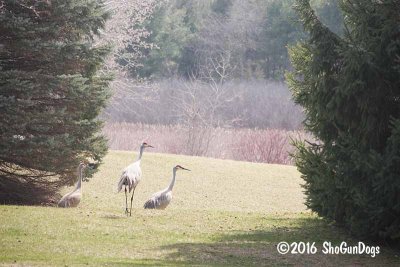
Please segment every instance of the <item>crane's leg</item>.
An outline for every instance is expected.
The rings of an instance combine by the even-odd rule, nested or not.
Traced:
[[[129,210],[128,212],[128,199],[127,201],[128,198],[127,193],[127,189],[125,184],[125,189],[126,203],[126,208],[125,213],[128,217]]]
[[[133,200],[135,189],[136,188],[133,188],[131,200],[130,211],[130,215],[131,217],[132,206]]]

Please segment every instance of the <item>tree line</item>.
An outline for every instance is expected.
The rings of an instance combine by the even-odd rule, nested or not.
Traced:
[[[156,7],[151,17],[141,25],[149,34],[147,41],[153,45],[140,50],[143,56],[139,59],[138,64],[130,68],[131,74],[135,77],[150,77],[154,79],[174,77],[184,77],[209,78],[211,74],[216,79],[256,79],[283,80],[285,71],[291,68],[286,47],[305,37],[307,34],[302,28],[298,17],[292,7],[295,0],[251,0],[247,1],[235,0],[209,0],[203,1],[191,0],[187,1],[177,0],[163,1]],[[323,22],[336,33],[341,33],[343,19],[336,0],[319,0],[313,1],[312,5]],[[128,46],[124,52],[128,55],[134,49]],[[118,63],[125,65],[125,60],[121,59]]]

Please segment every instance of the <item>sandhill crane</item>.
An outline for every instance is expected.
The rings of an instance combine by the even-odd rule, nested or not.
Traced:
[[[72,207],[77,207],[80,202],[82,193],[81,188],[82,187],[83,171],[88,165],[84,164],[86,163],[81,162],[78,167],[77,170],[78,177],[78,181],[74,190],[71,192],[63,196],[59,202],[57,206],[65,208]]]
[[[184,170],[191,171],[179,165],[176,165],[173,169],[173,176],[170,184],[167,188],[156,193],[152,195],[152,197],[144,204],[144,208],[147,209],[165,209],[169,204],[172,199],[172,190],[175,183],[176,173],[179,170]]]
[[[145,148],[148,147],[154,147],[144,142],[143,142],[140,147],[140,151],[137,160],[124,169],[119,181],[118,186],[118,192],[120,192],[121,191],[123,186],[125,186],[126,205],[126,209],[125,211],[126,215],[130,215],[131,216],[132,205],[135,189],[137,185],[141,179],[141,174],[142,174],[140,165],[142,156]],[[129,189],[129,193],[132,191],[130,210],[128,210],[127,190],[127,186]]]

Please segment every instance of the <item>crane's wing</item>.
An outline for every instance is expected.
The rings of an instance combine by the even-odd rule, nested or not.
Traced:
[[[65,194],[60,200],[58,203],[58,207],[67,207],[68,205],[68,197],[74,192],[70,192],[70,193]]]
[[[153,195],[144,205],[144,208],[147,209],[158,209],[161,207],[162,209],[166,207],[169,203],[172,197],[172,195],[165,192],[165,191],[161,191],[154,194]]]
[[[146,209],[156,209],[159,204],[159,200],[162,193],[162,191],[160,191],[155,193],[154,193],[149,200],[145,202],[144,207]]]
[[[129,193],[135,187],[140,180],[141,176],[141,169],[139,164],[135,162],[127,167],[128,168],[125,168],[121,176],[118,184],[117,191],[120,192],[125,184],[127,186],[129,187]]]
[[[58,203],[58,206],[61,207],[65,208],[72,207],[76,207],[79,203],[81,199],[81,190],[79,189],[74,191],[73,191],[63,196]]]
[[[68,206],[71,207],[77,207],[81,200],[81,193],[77,191],[78,192],[75,192],[68,197]]]

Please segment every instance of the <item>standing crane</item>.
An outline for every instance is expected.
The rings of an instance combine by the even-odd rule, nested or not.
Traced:
[[[178,170],[182,170],[191,171],[179,165],[176,165],[173,169],[173,176],[170,184],[167,188],[156,193],[152,195],[152,197],[144,204],[144,208],[147,209],[164,209],[168,206],[172,199],[172,190],[175,183],[176,173]]]
[[[65,208],[72,207],[77,207],[80,202],[82,194],[81,187],[82,187],[83,171],[88,165],[82,162],[81,161],[77,169],[78,179],[75,189],[71,192],[63,196],[59,202],[57,206]]]
[[[131,216],[132,205],[135,189],[137,185],[141,179],[141,174],[142,174],[140,165],[142,156],[145,148],[148,147],[154,148],[150,145],[145,142],[143,142],[140,147],[140,151],[137,160],[124,169],[121,176],[119,181],[117,190],[120,192],[124,186],[125,190],[126,202],[126,207],[125,214]],[[129,193],[132,191],[130,210],[128,210],[128,203],[127,186],[129,189]]]

